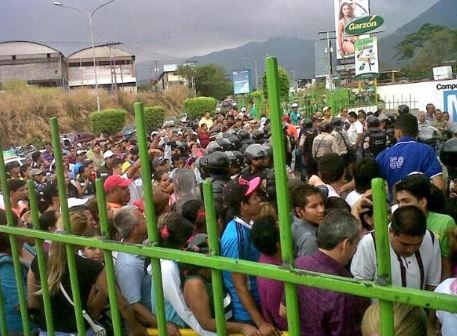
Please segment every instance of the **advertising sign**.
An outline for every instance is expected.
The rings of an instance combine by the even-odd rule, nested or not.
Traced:
[[[337,60],[350,59],[353,61],[354,57],[354,45],[357,37],[348,35],[345,30],[346,26],[359,18],[370,15],[369,0],[334,0],[335,24],[336,30]]]
[[[249,93],[251,90],[250,80],[251,76],[250,74],[250,70],[242,70],[240,71],[233,71],[232,75],[234,92],[235,95]]]
[[[355,74],[357,79],[372,78],[377,76],[379,72],[378,53],[377,42],[377,38],[373,37],[374,38],[368,38],[360,39],[355,42]]]
[[[376,15],[374,16],[366,16],[355,20],[351,22],[345,27],[345,31],[347,35],[356,35],[356,36],[368,33],[378,29],[382,25],[385,20],[381,17]]]

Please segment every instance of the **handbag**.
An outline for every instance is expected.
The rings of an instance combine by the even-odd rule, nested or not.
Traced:
[[[93,320],[85,310],[82,310],[83,316],[92,329],[94,333],[95,336],[106,336],[107,334],[105,328],[94,322]],[[60,282],[59,287],[62,293],[70,304],[74,306],[72,299],[71,299],[61,283]]]
[[[355,150],[353,146],[349,146],[345,139],[343,134],[337,130],[336,131],[341,137],[347,149],[347,154],[348,162],[351,163],[356,162],[356,155]]]

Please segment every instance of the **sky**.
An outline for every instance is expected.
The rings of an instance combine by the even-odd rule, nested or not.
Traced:
[[[259,41],[278,36],[297,37],[313,40],[318,38],[317,33],[322,30],[333,30],[333,0],[160,0],[117,0],[96,12],[94,18],[95,43],[123,42],[125,49],[136,54],[138,60],[176,60],[204,54],[214,51],[239,46],[251,41]],[[54,6],[50,0],[0,0],[0,40],[27,40],[41,42],[55,47],[67,55],[82,48],[90,46],[89,23],[87,15],[70,9]],[[385,17],[384,29],[390,32],[412,19],[439,0],[371,0],[371,13]],[[66,5],[91,10],[107,0],[60,0]]]

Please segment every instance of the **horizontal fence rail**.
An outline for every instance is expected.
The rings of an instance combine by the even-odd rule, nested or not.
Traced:
[[[67,234],[51,233],[31,229],[0,226],[0,232],[4,232],[9,234],[49,240],[80,246],[94,247],[106,250],[122,252],[154,258],[166,259],[219,270],[223,270],[259,276],[294,284],[321,288],[344,293],[396,302],[434,309],[444,310],[457,313],[457,300],[454,295],[438,294],[428,291],[390,286],[382,286],[373,282],[359,281],[348,278],[306,271],[286,266],[276,266],[218,256],[205,255],[197,253],[164,248],[156,246],[149,246],[129,244],[111,241],[100,240]]]

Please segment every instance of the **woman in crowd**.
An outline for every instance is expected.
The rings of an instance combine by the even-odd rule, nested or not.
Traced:
[[[79,169],[79,173],[77,175],[75,179],[72,183],[76,188],[78,192],[79,197],[92,197],[95,193],[94,172],[94,164],[90,161],[85,161]]]
[[[214,316],[211,312],[211,302],[201,274],[199,279],[194,279],[186,284],[181,282],[181,273],[177,263],[170,260],[161,260],[162,279],[165,301],[174,309],[173,313],[167,316],[167,320],[171,321],[182,327],[190,326],[195,332],[201,335],[215,335],[216,327]],[[184,250],[193,234],[193,227],[192,223],[176,213],[166,213],[159,218],[159,227],[161,246],[174,249]],[[228,323],[227,326],[230,332],[242,332],[246,335],[255,335],[257,329],[249,326],[236,323]],[[150,266],[147,271],[151,272]],[[209,278],[205,278],[207,282]]]
[[[63,243],[54,242],[49,251],[47,263],[48,287],[51,298],[51,306],[55,329],[61,336],[76,334],[77,330],[74,308],[65,297],[62,291],[62,287],[71,298],[72,294],[65,247]],[[107,299],[108,293],[104,266],[99,262],[79,256],[75,251],[76,270],[79,283],[82,306],[93,318],[97,318],[103,309]],[[28,273],[27,281],[28,297],[28,306],[38,314],[37,322],[41,330],[40,335],[47,335],[46,328],[43,317],[43,309],[37,259],[35,258]],[[139,324],[122,295],[118,290],[117,295],[120,312],[135,335],[146,335],[144,328]],[[70,213],[71,234],[80,235],[87,229],[87,219],[81,211]],[[57,231],[63,230],[63,221],[61,216],[57,223]],[[93,335],[93,331],[86,323],[87,335]]]
[[[19,308],[19,299],[13,263],[11,247],[8,235],[4,233],[0,233],[0,276],[1,292],[4,302],[4,309],[6,321],[6,327],[9,336],[18,336],[24,334],[22,323],[22,319]],[[6,225],[7,221],[5,211],[0,209],[0,225]],[[23,279],[25,284],[26,278],[26,269],[24,266],[21,270],[21,274],[23,274]],[[13,213],[14,225],[17,225],[17,216]]]
[[[394,334],[397,336],[427,336],[427,318],[425,312],[420,308],[402,304],[394,303],[393,309],[394,319]],[[362,321],[362,336],[375,336],[380,335],[380,305],[378,301],[367,308]]]

